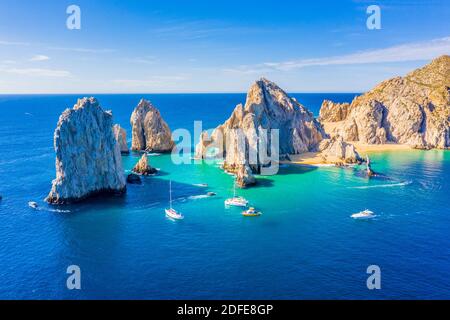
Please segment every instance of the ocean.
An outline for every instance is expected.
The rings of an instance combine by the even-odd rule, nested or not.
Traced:
[[[238,208],[225,209],[224,200],[232,194],[233,178],[213,164],[173,165],[170,154],[150,156],[151,165],[160,169],[159,175],[145,178],[143,185],[129,185],[126,197],[95,198],[75,205],[52,207],[43,202],[55,175],[55,157],[53,147],[53,134],[59,115],[65,108],[73,106],[80,95],[1,95],[0,100],[0,194],[4,197],[0,202],[0,299],[416,299],[448,299],[450,295],[450,151],[397,151],[370,153],[374,170],[382,173],[386,178],[369,180],[359,175],[361,168],[283,166],[277,176],[259,177],[259,186],[238,192],[264,213],[256,218],[242,217]],[[115,122],[124,126],[131,140],[130,115],[141,97],[151,100],[172,129],[181,128],[192,130],[194,120],[202,120],[204,129],[213,128],[228,118],[237,103],[245,103],[245,94],[144,94],[140,95],[95,95],[104,109],[112,109]],[[324,94],[291,94],[316,115],[323,99],[349,103],[356,94]],[[175,208],[183,212],[185,220],[173,222],[165,217],[164,210],[168,205],[170,179],[172,183]],[[369,290],[366,285],[367,267],[375,264],[381,269],[381,290]],[[81,290],[68,290],[66,268],[75,264],[81,269]],[[361,221],[353,220],[349,215],[367,208],[375,212],[376,219]],[[140,156],[133,153],[123,157],[124,169],[129,172]],[[28,208],[28,201],[39,202],[39,210]],[[217,193],[213,198],[203,196],[209,191]],[[209,184],[206,188],[195,184]]]

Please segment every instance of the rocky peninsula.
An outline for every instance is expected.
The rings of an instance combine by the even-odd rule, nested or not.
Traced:
[[[218,147],[224,156],[224,167],[227,171],[236,173],[240,171],[247,174],[260,172],[262,166],[268,165],[261,156],[259,141],[263,130],[267,130],[267,150],[271,149],[270,133],[271,129],[279,129],[279,152],[281,156],[289,154],[306,152],[314,149],[323,138],[324,133],[320,125],[314,118],[312,113],[295,100],[290,97],[279,87],[274,83],[264,78],[255,82],[248,91],[245,106],[239,104],[226,122],[215,129],[210,138],[206,133],[202,133],[200,141],[196,149],[196,158],[206,158],[209,147]],[[259,156],[255,159],[250,159],[249,150],[255,151]],[[250,173],[246,167],[251,168]]]
[[[174,143],[171,136],[171,131],[169,127],[162,117],[158,109],[155,108],[149,101],[142,99],[132,113],[130,121],[132,128],[132,145],[131,149],[134,151],[163,152],[170,152],[174,146]]]
[[[224,170],[237,174],[238,184],[242,186],[255,184],[252,174],[260,173],[261,167],[268,165],[259,152],[261,147],[259,143],[262,139],[267,142],[266,149],[270,151],[271,145],[269,134],[262,138],[260,134],[266,129],[268,133],[273,129],[279,129],[279,151],[280,159],[289,159],[291,156],[313,152],[330,161],[342,163],[361,161],[354,147],[347,143],[341,138],[329,139],[319,122],[314,118],[313,114],[274,83],[263,78],[253,84],[247,94],[245,106],[239,104],[225,123],[219,126],[212,132],[211,137],[205,132],[201,133],[200,141],[196,147],[196,158],[206,158],[210,148],[217,148],[224,157]],[[257,151],[258,155],[256,163],[251,161],[249,150]]]
[[[326,132],[331,136],[341,135],[346,142],[355,142],[365,145],[371,145],[398,144],[420,149],[447,149],[450,145],[450,56],[444,55],[434,60],[429,64],[410,73],[404,77],[398,77],[382,82],[372,90],[355,98],[351,104],[342,104],[325,101],[320,111],[320,121],[323,125]]]
[[[119,145],[116,140],[113,131],[113,117],[111,111],[104,111],[95,98],[84,98],[78,100],[77,104],[71,109],[67,109],[61,114],[54,133],[54,147],[56,154],[56,177],[53,181],[51,190],[45,201],[54,204],[61,204],[78,201],[93,195],[107,193],[120,194],[126,192],[126,186]]]

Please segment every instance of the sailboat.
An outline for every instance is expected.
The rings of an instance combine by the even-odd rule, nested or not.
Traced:
[[[170,201],[170,207],[169,209],[165,209],[166,216],[173,219],[177,220],[181,220],[184,219],[184,216],[179,212],[175,210],[172,206],[172,195],[171,180],[170,183],[169,191]]]
[[[225,205],[228,206],[232,206],[245,207],[248,205],[248,201],[244,198],[240,196],[236,196],[236,184],[234,180],[233,187],[233,198],[229,198],[225,200]]]

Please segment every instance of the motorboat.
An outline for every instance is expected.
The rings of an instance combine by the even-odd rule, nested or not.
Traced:
[[[38,207],[38,204],[37,203],[33,201],[29,201],[28,204],[29,207],[35,209],[39,208]]]
[[[252,217],[260,216],[262,213],[254,208],[252,207],[247,210],[243,211],[242,214],[243,216]]]
[[[355,214],[351,215],[352,218],[357,219],[370,219],[376,217],[376,215],[371,211],[367,209],[365,210]]]

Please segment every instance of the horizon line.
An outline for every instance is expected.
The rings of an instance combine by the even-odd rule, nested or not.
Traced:
[[[216,92],[135,92],[137,93],[129,92],[118,92],[114,93],[108,92],[83,92],[53,93],[32,92],[28,93],[0,93],[0,96],[17,95],[86,95],[123,95],[141,95],[158,94],[162,95],[177,94],[247,94],[246,90],[241,92],[235,91],[230,91],[224,92],[218,91]],[[285,91],[286,93],[291,94],[361,94],[367,91],[357,91],[353,92],[347,91]]]

